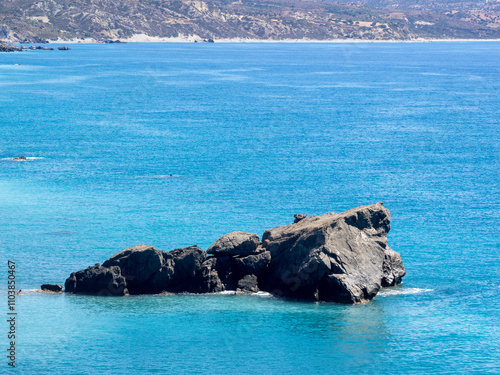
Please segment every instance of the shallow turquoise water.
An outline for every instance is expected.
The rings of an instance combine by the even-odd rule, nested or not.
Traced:
[[[0,287],[6,302],[7,258],[16,261],[18,285],[27,292],[18,299],[18,373],[108,373],[442,373],[500,373],[499,190],[500,42],[466,43],[288,44],[179,44],[73,45],[71,51],[34,51],[0,55],[0,241],[3,275]],[[293,213],[322,214],[380,201],[393,212],[389,246],[401,253],[408,272],[401,287],[382,292],[372,303],[358,306],[300,303],[255,296],[140,296],[124,298],[43,295],[30,291],[45,282],[62,283],[71,272],[102,261],[121,249],[144,242],[165,250],[196,244],[205,249],[222,234],[238,229],[262,234],[266,228],[293,222]],[[35,158],[24,163],[9,160],[19,155]]]

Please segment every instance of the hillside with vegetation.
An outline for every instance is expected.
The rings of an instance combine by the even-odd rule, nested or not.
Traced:
[[[500,2],[488,2],[482,3],[453,0],[448,2],[425,0],[412,1],[378,0],[356,0],[347,2],[282,0],[206,0],[44,0],[40,1],[20,0],[1,0],[0,5],[0,42],[36,42],[60,40],[79,40],[91,38],[97,41],[125,39],[141,33],[151,37],[188,37],[193,40],[238,38],[243,39],[278,40],[293,39],[325,40],[340,39],[389,40],[411,40],[419,38],[480,38],[487,39],[500,38]]]

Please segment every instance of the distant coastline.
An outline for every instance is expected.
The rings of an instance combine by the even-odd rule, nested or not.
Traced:
[[[380,39],[373,40],[361,39],[329,39],[325,40],[317,39],[273,39],[229,38],[222,38],[220,39],[215,39],[215,43],[412,43],[435,42],[498,42],[500,39],[467,39],[449,38],[445,39],[441,38],[418,38],[409,40],[391,39],[386,40]],[[203,42],[200,37],[191,36],[169,37],[154,37],[143,34],[137,34],[129,38],[119,40],[123,43],[186,43]],[[59,39],[48,42],[56,44],[76,44],[80,43],[85,44],[103,43],[95,38],[86,38],[84,39],[73,39],[67,40]]]
[[[392,4],[381,2],[362,0],[353,3],[348,0],[333,2],[317,0],[300,1],[292,0],[264,0],[260,2],[222,1],[169,1],[153,2],[141,0],[128,0],[124,3],[107,2],[102,0],[91,1],[74,0],[69,7],[65,1],[54,0],[51,6],[42,7],[38,3],[14,1],[4,3],[0,17],[0,40],[9,43],[41,43],[54,40],[69,41],[100,42],[120,40],[124,42],[208,42],[212,39],[221,42],[273,43],[316,42],[339,42],[404,41],[500,39],[500,16],[497,3],[485,2],[450,3],[443,0],[422,0],[418,6],[409,0]]]

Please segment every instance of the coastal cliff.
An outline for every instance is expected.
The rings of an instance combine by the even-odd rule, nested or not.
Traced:
[[[205,252],[196,245],[167,252],[159,250],[150,245],[138,245],[115,254],[103,263],[72,273],[65,283],[65,292],[104,295],[153,294],[165,292],[211,293],[233,290],[243,293],[266,291],[278,296],[303,300],[314,300],[344,303],[360,303],[370,301],[381,288],[399,284],[406,272],[399,254],[387,246],[387,234],[390,229],[390,212],[380,203],[371,205],[355,208],[340,214],[328,213],[320,216],[300,217],[295,223],[266,230],[261,240],[256,234],[244,232],[232,232],[221,237]]]
[[[61,40],[88,41],[124,40],[137,41],[157,38],[176,38],[180,40],[200,41],[225,39],[240,40],[324,40],[344,39],[377,40],[411,40],[419,38],[447,39],[452,38],[478,38],[485,39],[500,38],[500,6],[496,3],[421,1],[418,6],[407,1],[400,4],[381,1],[335,2],[313,0],[304,2],[296,0],[227,1],[217,0],[168,0],[159,2],[148,0],[126,0],[114,2],[100,0],[88,1],[46,0],[37,2],[14,0],[0,3],[0,41],[32,43]]]

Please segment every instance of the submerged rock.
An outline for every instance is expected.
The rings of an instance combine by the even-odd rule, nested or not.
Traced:
[[[390,229],[390,212],[379,203],[373,205],[356,208],[340,214],[329,213],[321,216],[304,217],[296,223],[267,230],[261,243],[257,235],[245,232],[232,232],[221,237],[205,252],[195,245],[167,252],[159,250],[150,245],[138,245],[115,254],[103,263],[74,273],[66,280],[65,287],[66,292],[113,295],[174,292],[209,293],[232,290],[249,294],[262,290],[281,296],[305,300],[316,300],[347,303],[359,303],[368,301],[376,295],[380,288],[398,284],[406,272],[399,254],[387,246],[387,234]]]

